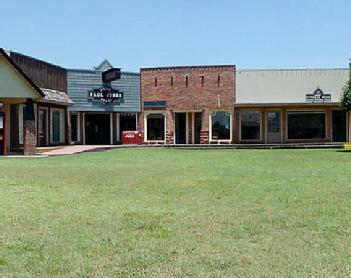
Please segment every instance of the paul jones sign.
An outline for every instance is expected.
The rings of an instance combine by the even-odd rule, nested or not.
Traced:
[[[102,87],[100,88],[91,90],[88,94],[88,98],[89,100],[94,102],[98,102],[102,104],[109,104],[114,102],[118,102],[118,103],[122,102],[123,98],[123,93],[111,88],[107,87]]]
[[[324,92],[319,88],[317,88],[314,92],[313,94],[306,94],[306,102],[311,103],[316,103],[331,102],[331,94],[324,94]]]

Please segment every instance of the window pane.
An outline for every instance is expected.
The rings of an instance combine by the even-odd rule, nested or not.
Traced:
[[[280,132],[280,113],[278,112],[268,112],[267,115],[267,123],[268,125],[267,130],[268,128],[267,132],[271,133],[275,133]]]
[[[288,139],[321,139],[325,138],[325,113],[301,112],[289,112],[288,115]]]
[[[218,111],[216,112],[212,112],[211,116],[212,126],[212,140],[229,140],[230,138],[230,113],[228,112],[222,112]]]
[[[147,116],[147,140],[165,140],[164,135],[164,126],[165,122],[164,115],[162,114],[152,114]]]
[[[260,138],[260,128],[261,116],[260,112],[256,111],[248,111],[246,112],[241,112],[240,116],[241,122],[241,140],[259,140]]]
[[[58,111],[53,111],[53,141],[56,142],[60,142],[60,112]]]

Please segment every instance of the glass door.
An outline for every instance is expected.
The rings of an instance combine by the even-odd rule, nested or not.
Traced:
[[[281,113],[278,111],[270,111],[266,113],[267,129],[267,143],[280,143],[281,141]]]
[[[0,155],[4,155],[5,153],[5,122],[4,124],[5,120],[4,113],[2,112],[0,112]]]
[[[39,146],[46,146],[47,144],[47,110],[41,109],[39,111]]]

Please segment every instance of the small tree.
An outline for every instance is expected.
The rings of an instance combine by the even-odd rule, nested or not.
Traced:
[[[341,94],[341,98],[340,103],[341,101],[341,106],[345,109],[349,111],[351,110],[351,80],[349,80],[343,88]]]
[[[344,109],[348,111],[349,117],[348,117],[350,121],[351,105],[351,62],[349,65],[350,72],[349,79],[345,86],[343,88],[341,94],[341,100],[340,98],[341,105]],[[350,141],[351,135],[351,131],[350,124],[349,122],[348,135],[348,141]]]

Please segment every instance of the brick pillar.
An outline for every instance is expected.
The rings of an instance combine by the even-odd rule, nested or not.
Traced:
[[[200,144],[209,144],[209,111],[206,109],[205,108],[202,112],[202,120],[200,136]]]
[[[33,102],[31,99],[27,99],[25,110],[24,119],[24,133],[23,131],[24,139],[24,155],[35,155],[36,153],[36,139],[35,120]]]
[[[164,120],[168,121],[166,123],[166,144],[174,144],[174,136],[175,132],[174,115],[173,111],[166,111],[166,119]]]

